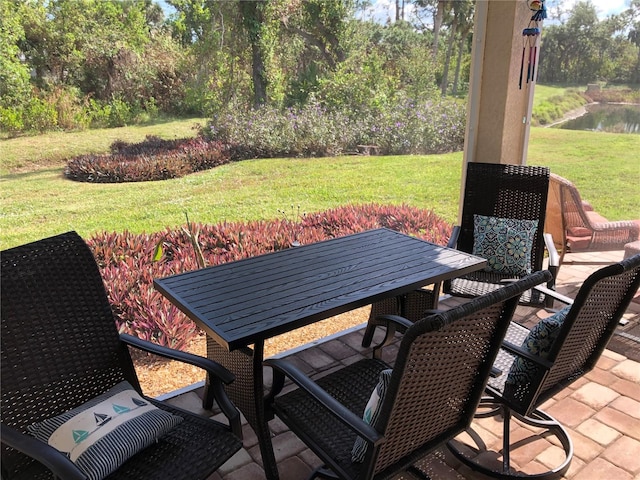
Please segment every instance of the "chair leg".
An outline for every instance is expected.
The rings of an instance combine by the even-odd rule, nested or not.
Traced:
[[[392,297],[377,302],[372,305],[370,315],[364,334],[362,341],[362,347],[367,348],[371,345],[375,331],[377,326],[383,326],[384,322],[377,322],[376,319],[379,315],[391,314],[396,315],[400,313],[400,306],[402,301],[402,297]]]
[[[362,347],[364,348],[368,348],[371,344],[375,330],[376,326],[370,320],[367,324],[362,341]]]
[[[481,408],[490,407],[489,413],[480,413],[475,417],[486,417],[501,414],[503,418],[503,445],[502,452],[493,452],[496,457],[501,453],[503,458],[501,467],[496,461],[487,461],[482,454],[490,452],[481,437],[471,428],[466,431],[476,445],[470,445],[454,440],[448,442],[447,447],[459,460],[473,470],[495,478],[506,479],[525,478],[539,480],[548,480],[560,478],[565,474],[569,467],[573,456],[573,445],[567,431],[552,417],[540,410],[536,410],[529,416],[522,416],[512,411],[504,405],[497,405],[495,401],[485,399],[480,403]],[[518,421],[531,426],[544,429],[544,433],[539,434],[540,437],[556,436],[564,452],[565,458],[558,466],[543,473],[528,474],[522,471],[512,469],[510,462],[511,451],[526,444],[528,439],[532,439],[533,435],[514,444],[510,442],[510,430],[512,417]]]

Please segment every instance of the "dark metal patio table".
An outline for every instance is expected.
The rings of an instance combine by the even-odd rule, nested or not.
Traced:
[[[268,479],[278,479],[278,473],[268,425],[269,416],[264,401],[263,356],[266,339],[369,304],[382,299],[407,293],[419,287],[453,278],[482,268],[487,263],[484,259],[434,244],[387,229],[376,229],[167,277],[154,280],[155,287],[207,333],[207,355],[229,368],[236,376],[236,380],[225,388],[258,436],[265,473]]]

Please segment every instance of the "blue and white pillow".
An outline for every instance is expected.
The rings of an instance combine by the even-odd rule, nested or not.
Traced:
[[[392,369],[385,369],[379,373],[379,380],[371,395],[369,400],[365,408],[363,416],[363,420],[367,423],[374,426],[379,416],[380,410],[386,394],[391,377]],[[365,457],[368,445],[364,439],[358,436],[356,439],[351,453],[353,462],[363,462]]]
[[[154,442],[181,422],[182,418],[157,408],[138,394],[127,381],[118,384],[108,391],[76,408],[57,416],[29,426],[28,430],[32,435],[63,453],[85,473],[90,480],[101,480],[114,471],[128,459]]]
[[[558,335],[566,317],[571,307],[568,306],[550,316],[540,321],[532,328],[522,344],[522,348],[534,355],[543,359],[547,359],[553,345]],[[505,384],[510,387],[516,387],[520,385],[527,385],[532,382],[537,373],[538,366],[531,361],[517,355],[510,368]]]
[[[485,258],[489,262],[484,271],[495,271],[502,274],[520,277],[530,274],[532,270],[531,263],[531,255],[534,239],[538,226],[538,220],[524,220],[478,215],[474,215],[474,238],[472,254]]]

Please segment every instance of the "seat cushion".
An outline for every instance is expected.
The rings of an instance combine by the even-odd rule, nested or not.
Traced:
[[[558,335],[566,317],[571,307],[568,306],[550,316],[538,322],[530,331],[526,337],[521,347],[533,355],[546,359]],[[537,366],[531,361],[522,357],[516,356],[511,366],[506,380],[506,384],[511,385],[526,385],[532,382],[537,373]]]
[[[389,383],[392,373],[392,369],[385,369],[379,373],[379,380],[376,386],[373,390],[364,411],[363,420],[370,425],[374,425],[378,417]],[[364,439],[357,437],[352,450],[352,462],[363,462],[367,449],[367,445]]]
[[[181,422],[182,418],[157,408],[139,395],[128,382],[121,382],[108,391],[76,408],[57,416],[29,426],[28,430],[32,435],[63,453],[72,461],[92,480],[101,480],[114,471],[129,458],[153,443],[159,438]]]
[[[495,271],[505,275],[512,275],[516,277],[521,277],[531,273],[531,255],[534,239],[538,226],[538,220],[524,220],[478,215],[474,215],[474,239],[472,253],[486,259],[488,263],[485,271]]]

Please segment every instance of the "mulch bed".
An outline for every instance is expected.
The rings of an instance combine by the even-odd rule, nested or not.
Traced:
[[[201,381],[205,381],[205,374],[201,369],[187,364],[156,357],[146,353],[132,352],[133,359],[139,379],[145,394],[154,397],[174,391]],[[265,344],[265,357],[295,348],[321,338],[347,329],[367,321],[371,307],[364,307],[287,333],[267,340]],[[206,356],[206,335],[201,335],[190,343],[186,351],[202,356]]]

